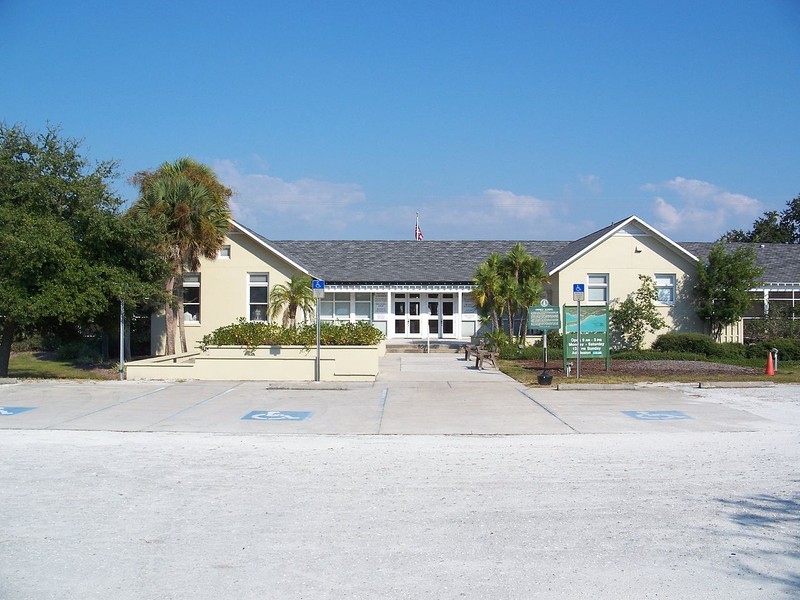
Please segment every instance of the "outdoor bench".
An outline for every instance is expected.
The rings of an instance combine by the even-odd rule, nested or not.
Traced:
[[[499,357],[499,353],[496,351],[488,351],[484,346],[465,345],[465,360],[468,361],[473,357],[475,357],[476,361],[475,365],[476,369],[483,369],[484,361],[490,361],[493,367],[497,368],[497,361]]]

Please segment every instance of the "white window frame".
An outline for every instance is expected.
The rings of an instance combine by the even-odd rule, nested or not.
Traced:
[[[320,301],[320,310],[319,315],[321,321],[338,322],[372,321],[373,312],[373,301],[372,294],[368,292],[326,292],[324,296]],[[366,307],[367,313],[363,314]]]
[[[247,274],[247,319],[251,322],[267,322],[269,319],[269,273],[265,272],[253,272]],[[264,288],[266,291],[266,302],[252,302],[252,289]],[[259,310],[263,310],[263,317],[257,313],[257,318],[253,318],[254,313]]]
[[[201,284],[200,273],[197,272],[183,273],[183,295],[184,315],[183,313],[184,324],[191,325],[200,325],[201,319]],[[186,292],[187,288],[197,288],[197,302],[186,302]],[[194,308],[194,310],[187,310],[187,308]]]
[[[655,286],[658,297],[656,301],[656,304],[664,306],[671,306],[675,304],[676,292],[676,284],[677,278],[676,274],[662,273],[656,273],[654,277]],[[671,300],[666,301],[661,299],[661,290],[668,290],[671,296]]]
[[[222,246],[219,251],[218,250],[217,259],[226,260],[230,260],[231,256],[231,245],[227,244]]]
[[[589,302],[607,304],[609,297],[609,273],[587,273],[586,296],[586,301]],[[593,290],[597,291],[601,289],[603,298],[601,299],[592,298]],[[598,281],[593,281],[593,277],[596,280],[602,278],[602,283]]]

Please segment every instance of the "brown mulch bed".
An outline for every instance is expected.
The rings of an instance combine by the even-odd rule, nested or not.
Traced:
[[[610,373],[615,374],[626,374],[653,377],[664,375],[696,374],[701,375],[752,375],[763,374],[763,370],[749,367],[700,361],[660,360],[616,360],[612,359]],[[581,374],[605,374],[605,360],[594,359],[590,360],[582,359],[581,364]],[[549,360],[547,364],[547,370],[556,374],[563,374],[563,362]],[[522,361],[523,366],[532,370],[542,370],[543,361]],[[576,360],[570,360],[573,364],[574,375]]]

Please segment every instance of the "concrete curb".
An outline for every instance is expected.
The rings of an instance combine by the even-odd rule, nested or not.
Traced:
[[[721,381],[717,382],[699,382],[699,388],[753,388],[772,387],[776,385],[774,382],[766,381],[744,381],[740,382],[732,381]]]
[[[0,385],[9,384],[14,384],[18,383],[17,379],[13,378],[0,378]]]
[[[634,384],[601,384],[565,383],[556,385],[556,389],[560,391],[593,390],[635,390],[639,388]]]

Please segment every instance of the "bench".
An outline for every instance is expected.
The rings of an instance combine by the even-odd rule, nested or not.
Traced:
[[[468,361],[473,357],[476,359],[475,368],[480,370],[484,368],[484,361],[490,361],[493,367],[497,368],[497,361],[499,357],[499,352],[495,351],[490,351],[481,345],[480,346],[470,345],[464,345],[465,356],[465,360]]]

